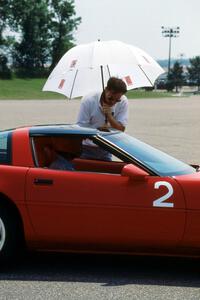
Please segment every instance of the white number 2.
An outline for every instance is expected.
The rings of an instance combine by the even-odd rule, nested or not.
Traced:
[[[168,182],[164,181],[157,181],[159,182],[155,182],[154,188],[157,189],[159,189],[160,186],[165,186],[168,190],[168,192],[163,196],[159,198],[154,201],[153,202],[153,206],[158,207],[174,207],[174,203],[170,202],[163,202],[166,200],[170,198],[173,194],[173,189],[172,185]]]

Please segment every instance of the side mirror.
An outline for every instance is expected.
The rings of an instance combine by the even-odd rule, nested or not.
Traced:
[[[144,181],[148,178],[147,177],[149,174],[143,170],[136,166],[132,164],[127,164],[127,165],[123,167],[121,174],[123,176],[129,177],[130,179],[138,181]]]

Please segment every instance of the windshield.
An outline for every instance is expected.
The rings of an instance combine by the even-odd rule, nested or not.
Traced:
[[[121,149],[129,154],[138,161],[142,163],[142,164],[156,173],[162,176],[171,176],[189,174],[197,172],[194,168],[180,161],[161,151],[154,148],[153,147],[142,142],[137,139],[130,136],[122,132],[123,133],[117,133],[109,135],[104,135],[103,138],[109,142],[114,144]]]

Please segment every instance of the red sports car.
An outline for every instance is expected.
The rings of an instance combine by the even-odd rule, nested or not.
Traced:
[[[116,131],[104,132],[94,129],[80,127],[76,125],[44,125],[0,131],[0,259],[7,258],[21,251],[22,247],[32,250],[83,252],[174,255],[200,255],[200,174],[197,166],[190,166],[122,132]],[[95,147],[110,153],[112,157],[111,161],[100,160],[98,156],[91,159],[82,157],[82,148],[86,141],[90,147]],[[60,169],[50,162],[49,154],[52,150],[63,161],[67,161],[71,168]]]

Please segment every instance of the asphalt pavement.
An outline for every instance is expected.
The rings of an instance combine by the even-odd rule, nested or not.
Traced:
[[[145,99],[129,100],[129,122],[126,131],[132,135],[186,162],[191,163],[200,163],[200,95],[182,98],[182,97],[163,98],[161,99]],[[80,100],[0,100],[0,130],[13,127],[37,124],[54,124],[58,123],[63,124],[75,123],[79,108]]]
[[[17,263],[9,266],[1,267],[0,274],[0,299],[5,300],[62,300],[66,299],[75,300],[134,300],[138,299],[145,300],[200,300],[200,261],[196,260],[179,258],[139,257],[128,256],[94,255],[51,254],[43,253],[39,254],[30,254],[26,257]]]

